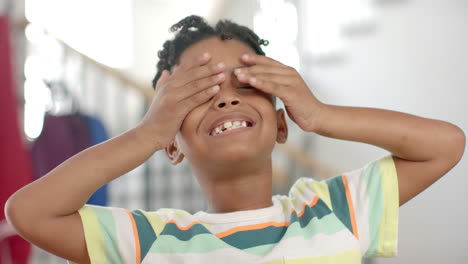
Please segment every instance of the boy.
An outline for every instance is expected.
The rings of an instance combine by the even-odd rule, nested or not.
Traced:
[[[465,137],[460,128],[448,123],[385,110],[331,106],[318,101],[295,70],[265,56],[259,45],[268,44],[248,29],[227,21],[221,21],[213,29],[199,17],[193,16],[184,19],[171,28],[178,32],[174,40],[166,42],[159,54],[158,72],[154,80],[155,96],[146,116],[137,127],[113,139],[84,151],[65,162],[45,176],[20,190],[9,199],[6,210],[9,221],[23,237],[48,251],[78,263],[360,263],[362,256],[390,256],[395,254],[398,206],[408,201],[429,186],[455,166],[463,154]],[[302,130],[329,137],[372,144],[387,149],[391,154],[360,169],[320,182],[301,178],[292,188],[289,196],[272,196],[271,155],[275,142],[286,142],[287,130],[284,110],[274,110],[276,96],[283,101],[289,116]],[[155,212],[133,211],[84,205],[91,194],[101,186],[140,165],[156,151],[164,148],[171,162],[176,165],[186,157],[208,200],[209,210],[192,214],[176,209],[162,209]]]

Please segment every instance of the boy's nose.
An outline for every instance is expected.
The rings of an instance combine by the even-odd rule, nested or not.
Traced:
[[[220,108],[226,108],[230,106],[228,105],[234,106],[239,104],[240,102],[239,100],[235,99],[231,100],[226,100],[226,102],[224,101],[217,103],[217,107]]]
[[[215,104],[216,108],[221,109],[228,109],[235,106],[239,105],[241,102],[239,95],[227,87],[222,87],[221,90],[215,98]]]
[[[238,105],[240,102],[240,100],[236,99],[232,98],[234,99],[225,100],[221,100],[216,104],[217,108],[221,109],[222,108],[229,108],[233,106]]]

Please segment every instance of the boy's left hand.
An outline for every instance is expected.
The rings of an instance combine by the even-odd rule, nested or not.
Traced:
[[[281,99],[285,105],[289,117],[302,129],[306,131],[315,131],[318,126],[318,120],[323,104],[315,98],[311,91],[298,72],[293,68],[285,65],[277,61],[265,56],[254,54],[244,54],[240,60],[251,66],[236,69],[234,73],[241,82],[250,84],[251,86],[268,94],[270,94]]]

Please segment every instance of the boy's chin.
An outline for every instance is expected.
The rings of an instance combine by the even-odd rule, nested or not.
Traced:
[[[217,164],[225,166],[234,165],[239,165],[239,164],[255,162],[261,160],[263,160],[268,157],[271,157],[272,150],[254,150],[250,148],[246,147],[239,146],[239,147],[230,148],[230,149],[211,152],[207,160],[210,160],[210,164]]]

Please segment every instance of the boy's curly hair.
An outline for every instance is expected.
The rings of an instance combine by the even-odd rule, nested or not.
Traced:
[[[229,20],[221,20],[213,27],[207,24],[207,23],[201,16],[192,15],[187,17],[170,27],[170,32],[177,32],[174,39],[166,41],[163,45],[163,49],[158,52],[159,61],[157,64],[157,72],[152,82],[153,89],[155,87],[157,82],[164,70],[171,70],[172,67],[176,65],[181,54],[190,46],[201,40],[216,36],[222,40],[234,39],[243,42],[253,49],[258,55],[266,55],[260,46],[262,45],[266,46],[269,42],[267,40],[261,39],[251,30],[247,27],[236,24]]]

